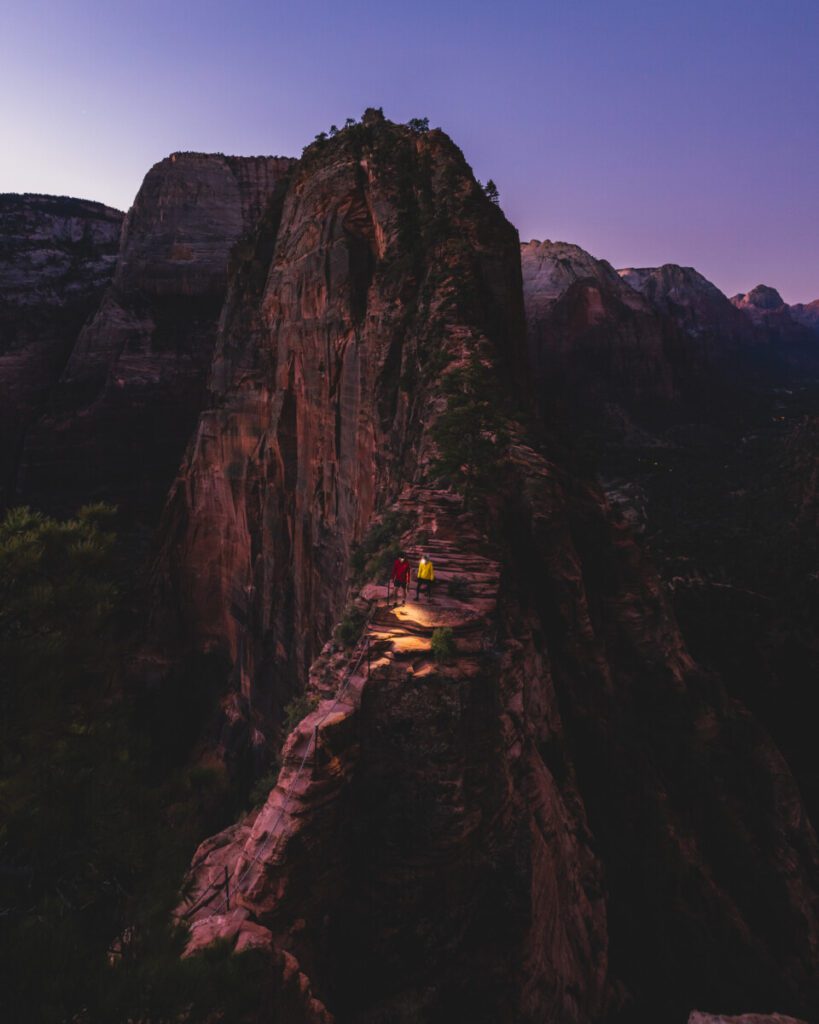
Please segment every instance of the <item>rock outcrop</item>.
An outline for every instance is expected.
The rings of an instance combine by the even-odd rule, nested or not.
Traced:
[[[227,287],[229,256],[236,242],[251,230],[294,162],[280,157],[238,158],[180,152],[158,163],[148,174],[125,221],[114,279],[92,321],[84,327],[62,372],[48,411],[30,432],[23,449],[19,488],[24,497],[41,506],[70,508],[94,497],[113,501],[153,524],[204,400],[206,375],[212,359],[218,320]]]
[[[788,767],[761,727],[688,652],[659,582],[624,525],[615,524],[600,493],[545,456],[547,441],[507,417],[502,461],[481,501],[468,510],[435,470],[437,433],[464,369],[477,360],[496,372],[492,394],[502,409],[513,394],[524,408],[523,324],[516,234],[479,189],[456,147],[439,132],[415,133],[369,112],[363,123],[307,150],[280,205],[257,234],[234,275],[213,365],[214,401],[201,420],[166,509],[156,580],[162,596],[156,626],[196,647],[225,650],[237,667],[225,721],[244,717],[269,745],[277,710],[305,679],[315,704],[285,741],[279,778],[263,807],[200,847],[192,865],[191,902],[178,909],[191,925],[190,954],[219,938],[263,952],[291,1021],[472,1020],[486,1022],[682,1019],[694,1005],[776,1005],[801,1014],[819,1009],[815,967],[819,953],[819,848]],[[432,555],[440,576],[436,596],[391,609],[374,570],[353,592],[363,631],[351,650],[327,642],[344,605],[352,549],[375,519],[402,524],[395,543]]]
[[[123,214],[99,203],[53,196],[0,194],[0,507],[18,499],[17,479],[19,455],[29,426],[42,410],[65,365],[82,324],[95,309],[113,276]]]
[[[305,976],[312,998],[331,1019],[411,1021],[464,1017],[476,1020],[596,1019],[606,1000],[607,933],[601,867],[590,848],[591,838],[579,796],[569,777],[558,787],[536,744],[556,743],[560,723],[547,680],[530,673],[537,659],[531,623],[518,622],[520,642],[490,648],[511,608],[499,607],[500,565],[456,497],[420,486],[406,490],[395,509],[418,517],[406,548],[417,564],[413,535],[428,532],[424,550],[436,566],[437,597],[390,608],[384,586],[366,586],[360,599],[368,617],[365,633],[350,655],[328,646],[312,668],[309,691],[319,703],[288,738],[278,782],[263,808],[236,829],[202,845],[194,861],[196,885],[186,912],[192,927],[189,954],[219,937],[234,941],[239,950],[263,944]],[[439,628],[453,630],[455,648],[445,665],[433,660],[432,637]],[[223,881],[227,868],[235,895],[228,910]],[[300,1019],[324,1019],[313,1002]],[[459,598],[446,596],[447,582],[457,580]],[[536,708],[546,715],[535,728],[529,714]]]
[[[791,304],[790,309],[791,317],[797,322],[808,328],[816,334],[819,334],[819,298],[809,303],[803,304],[804,303]]]
[[[681,327],[690,341],[691,360],[697,364],[700,370],[706,370],[721,362],[735,362],[742,349],[758,344],[759,340],[745,318],[737,312],[731,301],[712,283],[693,268],[667,264],[656,268],[624,268],[617,271],[620,277],[649,300],[655,308],[667,314]]]
[[[679,397],[668,349],[673,343],[673,329],[638,291],[622,280],[606,261],[597,260],[575,245],[559,242],[533,240],[521,246],[521,256],[530,361],[545,405],[570,405],[572,416],[583,415],[603,416],[613,428],[624,415],[652,420]]]
[[[275,719],[327,638],[342,608],[352,547],[362,540],[374,511],[397,493],[416,465],[419,433],[429,414],[430,385],[447,361],[446,332],[468,331],[475,316],[499,330],[509,330],[500,303],[521,302],[516,234],[499,212],[474,219],[465,213],[483,202],[462,155],[439,133],[415,135],[374,120],[307,150],[278,208],[259,232],[236,271],[224,315],[212,373],[213,403],[201,416],[190,450],[168,501],[162,531],[164,550],[157,563],[158,599],[156,630],[202,649],[224,649],[238,666],[243,697],[268,722]],[[468,286],[458,268],[470,267]]]
[[[786,304],[776,289],[760,284],[747,293],[739,293],[731,298],[732,304],[747,317],[767,339],[769,343],[779,349],[789,361],[799,366],[808,364],[815,369],[819,362],[817,343],[816,317],[811,306],[795,308]]]

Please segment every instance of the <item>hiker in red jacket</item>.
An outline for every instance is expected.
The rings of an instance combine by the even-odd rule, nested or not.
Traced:
[[[394,585],[395,603],[397,607],[399,590],[403,590],[403,597],[402,604],[406,603],[407,590],[409,582],[410,572],[410,564],[403,553],[400,552],[394,563],[392,572],[391,581]]]

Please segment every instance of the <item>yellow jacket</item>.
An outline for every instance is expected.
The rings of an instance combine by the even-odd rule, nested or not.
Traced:
[[[417,572],[417,578],[420,580],[425,580],[434,581],[434,570],[432,562],[429,560],[420,562]]]

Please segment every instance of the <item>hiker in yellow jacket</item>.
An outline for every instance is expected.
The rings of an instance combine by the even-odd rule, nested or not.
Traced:
[[[416,575],[416,600],[419,599],[420,592],[422,585],[425,586],[429,598],[431,601],[432,585],[435,579],[433,563],[422,554],[420,560]]]

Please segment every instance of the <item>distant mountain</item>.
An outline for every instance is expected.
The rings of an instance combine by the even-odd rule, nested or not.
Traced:
[[[738,313],[724,294],[694,268],[667,264],[654,268],[623,268],[618,271],[620,277],[649,300],[655,308],[668,314],[691,338],[709,338],[718,345],[722,353],[730,346],[753,344],[755,337],[746,320]]]
[[[798,303],[790,306],[791,316],[798,322],[819,334],[819,299],[806,304]]]
[[[819,340],[819,300],[807,305],[791,306],[786,303],[776,289],[761,283],[747,293],[740,293],[730,298],[733,305],[764,333],[770,343],[787,347],[795,358],[818,359],[817,344]]]
[[[624,411],[650,413],[679,398],[668,350],[673,326],[659,314],[650,301],[621,278],[608,262],[596,259],[575,244],[533,240],[520,246],[529,356],[542,400],[550,404],[570,399],[576,411],[584,410],[617,418]]]
[[[777,370],[777,357],[765,334],[746,318],[719,289],[693,268],[669,264],[656,268],[625,268],[618,271],[575,245],[547,240],[527,242],[520,247],[529,351],[542,401],[552,410],[565,405],[575,420],[602,416],[610,427],[625,420],[647,427],[706,418],[712,420],[731,413],[740,381]]]

